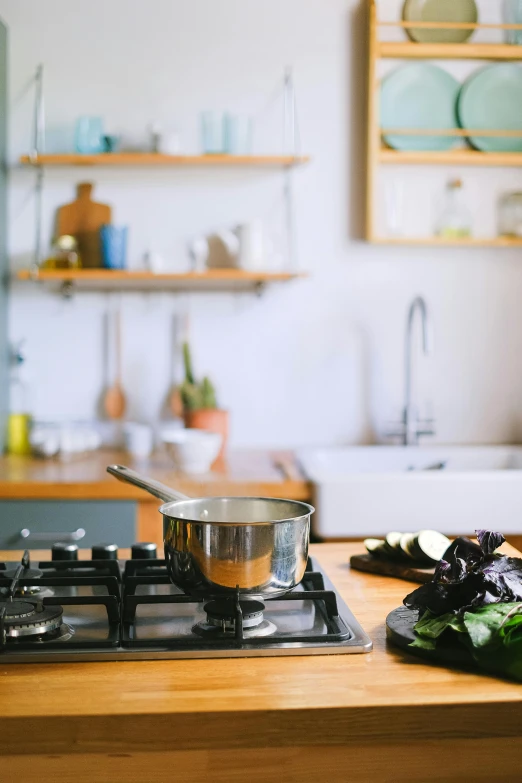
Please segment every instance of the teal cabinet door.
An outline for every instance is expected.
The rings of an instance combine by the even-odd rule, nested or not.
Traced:
[[[0,549],[27,549],[49,548],[54,542],[63,541],[76,544],[81,548],[88,548],[97,543],[114,543],[121,547],[128,547],[135,542],[136,532],[136,506],[135,502],[119,501],[7,501],[0,501]]]

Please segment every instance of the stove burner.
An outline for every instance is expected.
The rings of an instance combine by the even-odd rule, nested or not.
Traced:
[[[236,599],[219,599],[205,604],[204,609],[207,614],[206,622],[199,622],[192,630],[200,636],[235,635],[237,607]],[[263,613],[265,606],[260,600],[239,600],[242,615],[243,637],[248,638],[272,635],[277,629],[274,623],[264,619]]]
[[[6,637],[11,638],[17,638],[23,636],[37,636],[57,630],[62,624],[63,609],[59,606],[43,606],[40,602],[34,603],[28,601],[14,600],[0,603],[0,615],[3,615],[3,624]]]
[[[229,599],[213,600],[203,607],[207,614],[207,619],[210,624],[221,626],[224,621],[233,621],[236,615],[235,600]],[[254,600],[240,600],[239,602],[243,616],[243,627],[252,627],[258,625],[263,619],[264,604],[260,601]]]
[[[7,621],[12,621],[24,618],[35,614],[35,607],[32,603],[19,601],[6,603],[6,611],[5,616]]]

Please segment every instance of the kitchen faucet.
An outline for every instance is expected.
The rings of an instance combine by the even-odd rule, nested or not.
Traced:
[[[431,353],[429,317],[427,306],[423,297],[417,296],[413,301],[409,309],[407,321],[405,347],[405,401],[401,425],[399,432],[390,433],[390,435],[400,436],[405,446],[418,445],[420,435],[434,435],[433,420],[419,420],[418,411],[412,399],[412,347],[413,327],[416,311],[420,313],[422,329],[422,344],[424,356]]]

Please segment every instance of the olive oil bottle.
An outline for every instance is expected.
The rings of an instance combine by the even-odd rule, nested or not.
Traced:
[[[11,360],[10,395],[9,415],[7,425],[7,453],[17,455],[26,455],[31,452],[30,435],[32,418],[30,411],[30,391],[29,386],[25,378],[23,369],[25,358],[22,349],[22,342],[13,349]]]

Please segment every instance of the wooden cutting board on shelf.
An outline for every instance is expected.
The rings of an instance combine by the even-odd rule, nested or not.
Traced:
[[[375,557],[369,554],[353,555],[350,560],[350,564],[353,569],[375,574],[398,578],[417,583],[427,583],[434,577],[434,567],[430,568],[420,568],[404,562],[393,561]]]
[[[102,225],[112,223],[112,211],[109,205],[94,202],[92,199],[93,183],[79,183],[77,187],[77,196],[76,200],[59,208],[57,212],[56,231],[56,236],[71,235],[77,239],[83,268],[99,268],[103,266],[102,261],[100,231]]]

